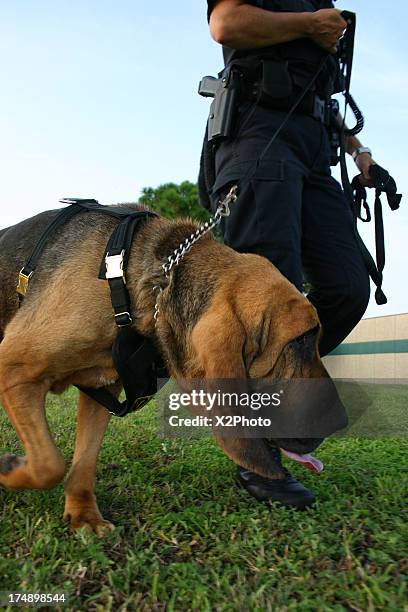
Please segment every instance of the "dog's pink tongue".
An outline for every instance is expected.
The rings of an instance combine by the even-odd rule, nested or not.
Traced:
[[[307,454],[301,455],[281,448],[282,453],[290,459],[300,463],[310,470],[314,472],[318,473],[322,472],[324,468],[324,464],[319,460],[312,456],[313,455]]]

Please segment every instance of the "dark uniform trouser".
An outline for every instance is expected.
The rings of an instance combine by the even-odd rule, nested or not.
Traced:
[[[251,252],[267,257],[301,291],[304,279],[310,282],[313,288],[308,297],[317,310],[323,329],[320,350],[322,356],[332,351],[352,330],[364,314],[369,300],[369,278],[353,233],[353,219],[340,185],[331,175],[329,161],[329,143],[326,129],[318,120],[306,115],[295,115],[258,165],[247,187],[244,180],[254,172],[256,161],[286,113],[257,107],[245,124],[245,119],[254,108],[248,102],[241,107],[237,139],[220,144],[216,156],[216,182],[212,191],[212,204],[213,208],[232,182],[238,179],[242,180],[244,188],[238,200],[231,208],[231,214],[222,227],[225,243],[240,252]]]

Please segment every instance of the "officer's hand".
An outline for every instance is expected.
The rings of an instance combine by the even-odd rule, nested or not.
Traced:
[[[377,163],[373,159],[370,154],[366,153],[361,153],[356,159],[356,164],[361,173],[359,179],[363,186],[370,188],[374,186],[371,178],[369,173],[369,169],[371,165],[375,165]]]
[[[347,22],[341,17],[341,11],[334,9],[321,9],[311,14],[311,27],[309,37],[316,43],[331,53],[335,53],[337,50],[339,40],[342,36],[347,26]]]

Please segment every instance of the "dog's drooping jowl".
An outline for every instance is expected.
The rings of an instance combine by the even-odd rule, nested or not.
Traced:
[[[112,310],[108,282],[98,278],[99,267],[108,238],[119,221],[96,212],[78,215],[57,230],[47,243],[21,306],[16,291],[19,272],[47,226],[59,211],[48,211],[0,231],[0,400],[24,447],[25,456],[15,456],[0,448],[0,485],[9,489],[49,489],[61,481],[66,474],[66,459],[56,446],[46,420],[44,402],[48,392],[61,392],[72,384],[84,387],[108,387],[114,395],[120,392],[121,382],[112,360],[112,346],[117,332]],[[143,222],[133,241],[127,271],[127,287],[132,302],[133,328],[140,334],[153,340],[164,359],[170,375],[176,379],[328,378],[318,353],[319,321],[315,310],[305,297],[265,259],[253,254],[240,254],[217,241],[209,234],[198,241],[171,274],[160,296],[160,316],[154,319],[156,296],[153,288],[163,283],[162,262],[188,236],[197,230],[197,225],[189,220],[172,221],[159,217],[152,217]],[[65,480],[65,519],[75,528],[86,526],[100,534],[113,527],[100,514],[94,492],[96,461],[110,415],[105,408],[81,392],[79,397],[76,445],[72,465]],[[215,435],[225,454],[238,464],[267,478],[285,478],[266,440]],[[273,440],[275,444],[295,453],[311,452],[322,440],[306,439]]]

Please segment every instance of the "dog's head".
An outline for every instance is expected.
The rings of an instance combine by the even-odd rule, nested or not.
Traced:
[[[328,385],[317,385],[304,398],[302,389],[297,385],[289,386],[286,403],[294,410],[301,405],[303,423],[310,413],[315,425],[316,414],[323,414],[325,405],[343,409],[334,386],[320,359],[318,348],[321,327],[316,311],[309,301],[266,259],[256,255],[236,253],[222,246],[222,252],[229,251],[223,267],[219,260],[212,262],[211,273],[203,274],[196,272],[190,280],[193,284],[193,293],[197,292],[202,283],[212,284],[212,294],[199,318],[195,321],[187,340],[188,354],[182,376],[186,379],[218,380],[223,379],[253,379],[286,380],[325,379]],[[276,466],[271,455],[269,443],[264,439],[239,438],[215,433],[217,439],[224,452],[238,464],[264,476],[276,476]],[[298,433],[294,436],[280,437],[271,436],[273,444],[293,453],[302,454],[312,452],[322,441],[322,437],[308,431],[304,437]]]

